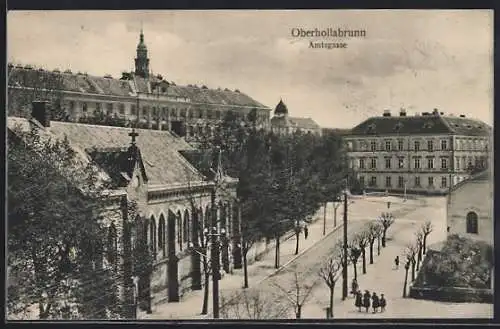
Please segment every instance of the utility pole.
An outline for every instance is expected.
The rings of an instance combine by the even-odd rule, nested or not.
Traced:
[[[343,278],[342,300],[346,300],[348,293],[348,270],[347,265],[348,254],[347,256],[348,251],[347,230],[347,218],[348,206],[347,191],[348,179],[348,175],[346,175],[346,181],[344,193],[344,204],[343,227],[343,274],[342,272]]]
[[[213,295],[213,318],[218,320],[219,316],[219,278],[220,274],[219,253],[219,245],[217,227],[217,220],[216,197],[216,192],[219,170],[221,168],[216,167],[214,179],[214,185],[211,193],[212,215],[212,233],[211,237],[212,243],[211,259],[212,265]],[[217,158],[215,158],[217,164],[219,163],[220,157],[220,149],[217,149]]]

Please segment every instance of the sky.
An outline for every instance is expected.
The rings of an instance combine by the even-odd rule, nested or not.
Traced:
[[[396,116],[402,106],[411,115],[436,108],[445,113],[462,114],[493,124],[493,10],[330,10],[160,11],[10,11],[7,16],[7,53],[9,62],[49,69],[72,70],[100,76],[110,74],[119,79],[121,72],[133,70],[136,47],[142,25],[152,71],[179,85],[195,84],[216,88],[237,89],[273,109],[281,98],[287,105],[291,116],[310,117],[323,127],[351,128],[369,117],[379,115],[388,108]],[[328,29],[366,30],[365,38],[292,37],[292,29],[323,30]],[[310,41],[346,43],[348,47],[340,49],[310,48]]]

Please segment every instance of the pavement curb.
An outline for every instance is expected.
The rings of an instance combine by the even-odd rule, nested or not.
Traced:
[[[317,241],[308,247],[304,249],[301,251],[291,259],[277,269],[273,272],[257,282],[255,283],[258,285],[281,271],[303,254],[323,240],[331,234],[335,232],[342,227],[343,227],[343,224],[339,224],[341,225],[338,225],[332,230],[323,236]]]

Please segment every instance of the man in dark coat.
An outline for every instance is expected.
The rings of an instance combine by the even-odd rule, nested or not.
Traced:
[[[373,292],[372,299],[373,314],[374,313],[376,313],[379,306],[379,297],[375,294],[377,293]]]
[[[370,295],[369,291],[366,290],[364,295],[363,298],[363,306],[365,307],[366,311],[367,312],[368,312],[370,305]]]
[[[359,287],[356,279],[353,279],[352,282],[352,287],[351,294],[353,294],[355,296],[357,292]]]
[[[304,234],[306,240],[308,237],[308,228],[306,225],[304,228]]]

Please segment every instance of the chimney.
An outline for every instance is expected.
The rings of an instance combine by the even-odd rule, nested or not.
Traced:
[[[460,115],[461,118],[465,118],[466,116],[462,114],[460,114]]]
[[[422,115],[425,116],[429,115],[431,113],[427,112],[422,112]]]
[[[406,115],[406,109],[402,108],[400,109],[400,113],[399,113],[401,117],[407,116]]]
[[[439,112],[437,108],[434,108],[432,113],[435,115],[439,115]]]
[[[31,112],[32,117],[38,121],[42,126],[46,127],[50,127],[50,111],[48,107],[48,102],[46,101],[33,101],[32,104],[32,114]]]
[[[383,117],[390,117],[391,115],[390,110],[384,110],[383,115]]]

